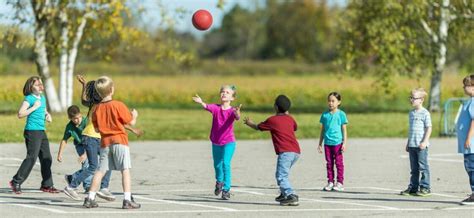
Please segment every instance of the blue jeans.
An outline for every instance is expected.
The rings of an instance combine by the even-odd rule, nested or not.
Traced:
[[[464,154],[464,163],[465,169],[469,177],[469,180],[471,188],[472,193],[474,193],[474,154]]]
[[[430,174],[428,162],[428,148],[422,149],[415,147],[409,147],[409,151],[410,165],[411,171],[410,186],[412,190],[418,190],[419,187],[422,188],[430,189]],[[421,173],[421,179],[419,178]]]
[[[81,154],[85,152],[87,156],[88,167],[84,167],[84,163],[82,169],[73,174],[72,180],[70,184],[72,188],[77,188],[83,181],[86,191],[89,187],[94,173],[98,167],[99,162],[100,148],[100,139],[86,136],[82,136],[82,141],[80,145],[75,147],[81,147],[85,150]],[[111,174],[111,171],[107,171],[101,182],[101,188],[108,188]],[[80,154],[79,150],[77,154]]]
[[[79,176],[84,171],[89,167],[88,160],[86,159],[81,165],[81,169],[78,170],[72,174],[72,176],[73,180]],[[91,177],[87,177],[82,183],[83,183],[83,188],[87,191],[90,187],[92,180],[92,176],[89,176]],[[85,153],[85,149],[83,144],[78,144],[80,145],[75,145],[76,153],[77,151],[78,156],[80,156]]]
[[[276,177],[277,183],[280,188],[280,192],[285,196],[287,196],[291,194],[294,194],[294,190],[293,190],[289,181],[289,175],[291,167],[294,165],[299,158],[299,154],[298,153],[290,152],[283,152],[278,155],[276,171]]]
[[[231,142],[222,146],[213,144],[212,147],[213,156],[215,173],[215,177],[217,182],[224,182],[223,189],[225,191],[229,191],[231,187],[231,161],[235,150],[236,144],[235,142]]]

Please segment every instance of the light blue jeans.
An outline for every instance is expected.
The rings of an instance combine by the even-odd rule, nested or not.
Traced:
[[[471,189],[472,193],[474,193],[474,154],[464,154],[464,163],[465,169],[468,175]]]
[[[283,152],[278,155],[276,171],[276,177],[277,183],[280,188],[280,192],[285,196],[287,196],[291,194],[294,194],[294,190],[293,190],[289,181],[289,175],[291,167],[296,163],[299,158],[300,154],[293,152]]]
[[[409,147],[409,153],[411,172],[410,185],[412,190],[418,190],[419,187],[422,188],[430,189],[430,174],[428,162],[428,148],[422,149],[413,147]],[[421,173],[421,179],[419,178]]]
[[[236,144],[235,142],[231,142],[224,145],[219,145],[213,144],[212,147],[213,156],[215,173],[215,177],[217,182],[224,182],[223,189],[225,191],[229,191],[231,187],[231,161],[235,150]]]

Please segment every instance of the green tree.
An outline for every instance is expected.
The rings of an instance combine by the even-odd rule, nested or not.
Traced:
[[[392,76],[396,74],[413,76],[419,78],[430,73],[431,79],[429,106],[430,110],[435,111],[440,110],[441,84],[442,75],[446,63],[448,51],[448,44],[454,44],[463,36],[474,29],[473,14],[474,3],[471,1],[459,0],[451,2],[447,0],[430,1],[420,0],[389,0],[385,1],[371,0],[355,0],[349,2],[341,25],[344,30],[339,53],[340,57],[339,62],[347,72],[355,72],[360,75],[365,73],[370,65],[377,65],[376,73],[384,86],[389,90],[392,84]]]

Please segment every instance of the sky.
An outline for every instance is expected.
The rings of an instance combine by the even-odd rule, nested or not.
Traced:
[[[161,0],[162,4],[166,7],[170,17],[175,18],[174,28],[178,31],[183,32],[190,32],[199,37],[206,33],[206,31],[197,31],[192,25],[191,19],[193,12],[202,9],[208,10],[213,15],[213,24],[209,30],[220,27],[223,15],[227,12],[237,4],[238,4],[242,7],[250,9],[254,8],[257,2],[263,2],[266,0],[225,0],[226,3],[223,9],[224,10],[217,8],[217,4],[218,0]],[[146,14],[139,18],[143,26],[148,30],[157,28],[161,21],[160,10],[156,0],[136,0],[143,3],[146,8]],[[6,5],[6,0],[0,0],[0,24],[9,24],[8,17],[13,15],[12,13],[12,9]],[[344,5],[347,0],[328,0],[329,5]],[[181,14],[175,12],[177,8],[184,9],[185,13]]]

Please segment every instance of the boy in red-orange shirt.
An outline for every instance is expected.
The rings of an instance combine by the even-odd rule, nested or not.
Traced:
[[[131,161],[128,143],[128,136],[126,131],[124,125],[135,125],[138,114],[135,108],[130,112],[126,105],[120,101],[112,100],[114,89],[113,81],[109,77],[103,76],[98,79],[95,84],[95,88],[97,92],[102,98],[101,103],[97,104],[92,115],[92,120],[94,127],[101,135],[100,165],[94,175],[90,191],[84,202],[83,206],[87,208],[93,208],[98,207],[95,197],[97,191],[101,180],[107,170],[119,170],[122,174],[122,183],[124,194],[122,209],[133,209],[140,208],[140,204],[136,203],[131,195],[131,180],[130,175]]]

